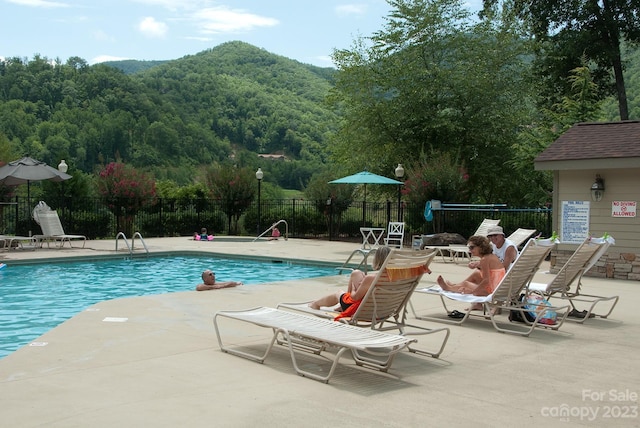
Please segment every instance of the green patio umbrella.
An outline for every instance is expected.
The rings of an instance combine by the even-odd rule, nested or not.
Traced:
[[[361,184],[364,186],[363,217],[363,226],[365,223],[366,201],[366,185],[371,184],[390,185],[388,184],[403,185],[404,183],[400,181],[386,177],[366,171],[363,171],[358,173],[334,180],[328,182],[331,184]]]

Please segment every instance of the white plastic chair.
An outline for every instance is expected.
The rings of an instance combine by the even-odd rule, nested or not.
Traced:
[[[393,246],[401,249],[403,247],[404,235],[404,222],[389,222],[387,230],[387,235],[384,239],[386,246]]]

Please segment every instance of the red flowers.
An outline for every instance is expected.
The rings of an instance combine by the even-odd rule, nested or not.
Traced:
[[[116,215],[134,215],[142,208],[150,205],[154,202],[156,193],[155,186],[155,180],[142,172],[122,163],[113,162],[109,164],[100,172],[98,180],[98,189],[109,209]]]

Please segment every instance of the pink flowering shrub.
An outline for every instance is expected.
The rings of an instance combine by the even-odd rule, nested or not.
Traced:
[[[111,162],[99,173],[98,182],[98,190],[109,210],[119,217],[129,217],[133,216],[141,209],[154,203],[156,194],[155,181],[153,178],[140,171],[130,166],[123,163]]]
[[[405,200],[409,202],[410,209],[405,211],[404,220],[413,231],[424,231],[433,230],[424,217],[424,208],[427,201],[436,199],[446,203],[461,203],[468,202],[467,184],[469,177],[464,167],[460,164],[448,153],[432,153],[421,156],[416,162],[407,165],[405,175],[406,180],[402,190]]]
[[[466,202],[468,198],[467,189],[468,174],[464,166],[459,164],[449,153],[432,153],[423,155],[417,162],[407,166],[406,179],[402,192],[406,200],[421,207],[429,200],[435,199],[444,202]]]

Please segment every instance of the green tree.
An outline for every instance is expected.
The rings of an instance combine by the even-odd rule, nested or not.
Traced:
[[[592,73],[585,55],[581,59],[581,66],[572,70],[568,80],[571,84],[571,93],[549,109],[542,110],[538,117],[538,121],[534,121],[530,126],[524,128],[518,136],[518,141],[512,147],[514,157],[511,164],[516,171],[518,176],[527,178],[529,185],[523,188],[523,198],[527,206],[539,206],[551,204],[551,192],[553,188],[551,171],[534,171],[534,159],[562,134],[576,123],[593,121],[599,116],[602,103],[599,99],[597,86],[593,80]]]
[[[7,163],[18,159],[17,155],[14,151],[8,139],[4,134],[0,132],[0,167],[6,165]],[[0,182],[0,200],[6,200],[14,195],[15,187],[11,186],[7,186]],[[4,205],[0,205],[0,215],[4,209]]]
[[[317,166],[327,161],[326,144],[339,116],[324,103],[335,69],[322,69],[279,56],[243,42],[231,42],[177,60],[133,65],[131,61],[90,66],[82,58],[72,57],[64,63],[37,56],[31,60],[23,58],[0,59],[0,129],[19,153],[56,164],[62,157],[86,173],[92,173],[110,162],[122,162],[152,172],[155,177],[175,180],[180,186],[192,183],[197,174],[189,174],[199,167],[232,161],[242,168],[256,161],[256,153],[282,153],[293,164],[273,175],[272,183],[285,187],[301,189]],[[242,151],[252,158],[251,162],[240,161]],[[122,73],[123,68],[136,73]]]
[[[334,220],[339,230],[342,221],[342,214],[349,208],[353,201],[354,189],[354,185],[344,184],[330,184],[329,181],[335,179],[334,172],[330,171],[325,171],[314,176],[304,190],[305,197],[315,203],[316,209],[324,214],[328,226],[331,221],[330,214],[333,214]]]
[[[46,201],[52,201],[56,206],[59,202],[63,206],[68,203],[67,201],[72,199],[81,200],[81,198],[96,197],[96,178],[94,174],[88,174],[83,172],[71,164],[67,172],[72,178],[63,182],[41,181],[42,190],[42,194],[41,198]]]
[[[229,235],[233,233],[238,234],[238,221],[240,217],[250,206],[254,198],[256,190],[256,185],[255,172],[247,168],[236,168],[232,166],[221,166],[217,168],[210,168],[206,173],[206,182],[213,198],[221,202],[222,210],[227,214],[229,227]]]
[[[397,163],[419,158],[423,152],[449,152],[465,166],[469,174],[469,197],[472,202],[494,201],[501,198],[519,203],[519,191],[512,181],[502,178],[513,174],[507,162],[511,157],[510,148],[522,123],[526,123],[531,110],[529,83],[526,79],[526,60],[527,45],[522,41],[520,29],[508,21],[474,22],[460,0],[391,0],[392,10],[384,28],[370,37],[371,46],[366,46],[365,40],[359,39],[353,49],[334,51],[334,60],[338,67],[335,89],[330,98],[345,116],[332,147],[334,156],[341,162],[382,174]]]
[[[537,42],[538,62],[538,73],[553,91],[565,95],[570,92],[570,84],[563,83],[570,71],[578,67],[581,56],[585,54],[597,64],[598,68],[594,72],[600,88],[606,90],[612,71],[615,81],[615,87],[621,120],[628,120],[629,116],[621,50],[622,41],[634,43],[640,42],[640,11],[637,1],[619,0],[596,1],[592,0],[561,0],[541,1],[519,0],[484,0],[486,14],[490,15],[498,4],[502,4],[508,8],[512,8],[519,18],[526,22]]]
[[[590,64],[586,56],[584,54],[581,59],[581,65],[572,70],[568,79],[570,84],[571,92],[568,96],[563,97],[562,102],[554,109],[559,117],[558,121],[563,125],[563,131],[576,123],[596,120],[601,111],[602,101],[598,96],[598,86],[593,80],[593,72],[589,66]]]

